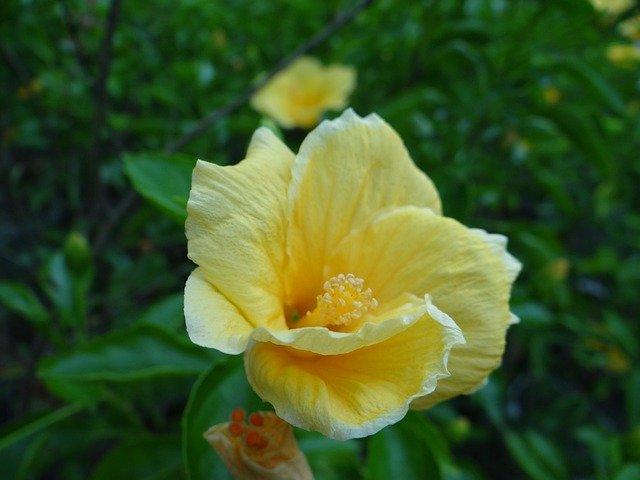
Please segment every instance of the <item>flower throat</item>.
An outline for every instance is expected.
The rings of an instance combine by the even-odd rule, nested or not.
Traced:
[[[364,289],[364,280],[350,273],[346,274],[342,273],[325,281],[323,286],[325,293],[318,295],[316,299],[316,307],[313,311],[309,311],[296,323],[293,328],[321,326],[334,330],[339,330],[347,326],[353,321],[358,319],[368,312],[375,309],[379,304],[374,297],[370,288]]]

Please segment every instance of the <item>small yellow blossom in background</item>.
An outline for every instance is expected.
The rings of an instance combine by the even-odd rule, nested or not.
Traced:
[[[256,130],[244,161],[226,168],[202,161],[196,163],[187,210],[186,231],[189,257],[197,264],[185,286],[185,315],[189,336],[194,343],[230,354],[244,353],[246,375],[256,394],[273,405],[278,416],[296,426],[339,439],[367,436],[403,418],[409,408],[423,409],[460,394],[472,392],[483,386],[490,372],[500,365],[508,326],[518,320],[509,311],[510,288],[521,266],[506,250],[506,237],[467,227],[441,214],[440,198],[430,179],[415,166],[398,134],[376,114],[361,118],[349,109],[336,120],[323,122],[305,138],[296,156],[268,128]]]
[[[35,96],[39,95],[42,91],[43,87],[42,82],[39,78],[33,78],[28,84],[22,85],[18,88],[17,93],[18,98],[22,100],[27,100]]]
[[[633,41],[640,41],[640,15],[637,15],[624,21],[619,24],[618,27],[620,34],[628,38]]]
[[[606,369],[612,373],[621,374],[628,372],[630,365],[630,361],[628,356],[618,347],[612,346],[607,352],[607,360]]]
[[[212,40],[214,45],[216,49],[221,50],[225,50],[228,44],[228,39],[226,33],[223,29],[214,29],[212,36]]]
[[[610,46],[607,50],[607,57],[611,63],[617,66],[628,68],[632,68],[636,62],[640,61],[640,47],[633,44],[616,44]]]
[[[271,412],[253,412],[245,423],[245,411],[236,408],[231,415],[231,421],[213,426],[203,434],[205,438],[217,452],[233,476],[237,480],[313,480],[313,476],[305,456],[298,448],[291,426]]]
[[[270,117],[283,127],[288,128],[298,127],[307,129],[317,125],[326,110],[343,110],[348,104],[348,98],[355,87],[356,77],[355,69],[349,66],[339,65],[323,66],[317,59],[309,57],[301,57],[295,61],[287,68],[275,76],[271,81],[255,94],[251,101],[253,108]]]
[[[624,12],[630,8],[634,5],[635,0],[590,0],[595,9],[609,15],[615,16],[620,14]]]
[[[552,86],[548,86],[544,88],[542,93],[544,102],[548,105],[552,106],[557,104],[560,100],[562,95],[560,91],[556,87]]]
[[[559,258],[547,264],[545,268],[546,275],[551,281],[556,282],[560,282],[565,280],[568,274],[570,269],[570,265],[569,261],[565,258]]]
[[[628,372],[630,365],[630,359],[619,347],[611,343],[594,339],[587,339],[584,344],[592,351],[602,353],[604,356],[602,368],[610,373],[617,374],[622,374]]]

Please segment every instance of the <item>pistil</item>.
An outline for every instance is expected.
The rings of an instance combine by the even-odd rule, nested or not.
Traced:
[[[342,329],[378,306],[378,302],[374,297],[370,288],[364,289],[364,280],[350,273],[345,274],[341,273],[325,282],[323,286],[325,293],[318,295],[316,301],[316,308],[309,312],[296,323],[295,328],[304,327],[321,326],[336,330]]]

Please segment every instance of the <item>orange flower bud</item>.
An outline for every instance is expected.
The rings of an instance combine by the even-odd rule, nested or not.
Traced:
[[[271,412],[255,412],[248,416],[248,423],[244,423],[245,415],[243,410],[237,409],[231,413],[231,421],[213,426],[203,434],[205,438],[220,456],[235,479],[240,480],[313,480],[313,476],[305,456],[299,449],[290,425]]]

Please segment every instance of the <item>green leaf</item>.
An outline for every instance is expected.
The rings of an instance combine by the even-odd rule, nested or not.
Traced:
[[[169,296],[153,304],[144,314],[140,319],[140,323],[145,323],[154,325],[170,331],[176,332],[184,329],[185,322],[183,309],[184,301],[184,297],[183,293],[173,295]]]
[[[611,110],[620,115],[625,116],[627,111],[625,104],[617,90],[612,87],[601,73],[595,70],[585,62],[573,57],[568,57],[552,58],[544,57],[536,59],[534,63],[541,67],[557,70],[564,70],[582,82],[592,93],[606,104]]]
[[[609,178],[613,176],[617,168],[610,151],[608,147],[609,142],[602,135],[595,125],[584,113],[580,112],[573,108],[563,107],[550,108],[546,113],[546,116],[555,123],[558,127],[571,141],[575,146],[581,150],[586,159],[590,160],[594,166],[604,178]]]
[[[215,364],[198,379],[193,388],[183,415],[182,426],[183,453],[188,480],[208,480],[213,478],[221,480],[231,479],[227,469],[216,453],[203,437],[203,433],[213,425],[227,421],[231,412],[234,408],[241,407],[248,411],[265,410],[269,407],[257,397],[247,382],[241,357],[231,357],[227,362]]]
[[[359,453],[359,444],[356,440],[338,441],[325,437],[319,433],[296,429],[295,432],[299,442],[299,447],[304,453],[314,474],[315,478],[326,480],[331,480],[359,478],[362,467]]]
[[[182,461],[180,443],[179,439],[171,437],[167,438],[162,437],[141,436],[126,439],[104,456],[94,471],[91,480],[106,480],[132,478],[138,480],[174,480],[181,478],[182,468]]]
[[[71,404],[56,410],[38,414],[30,418],[21,420],[17,423],[4,428],[0,433],[0,450],[17,442],[31,435],[46,429],[52,425],[67,418],[68,417],[77,413],[83,409],[83,406],[78,404]]]
[[[563,479],[569,478],[566,466],[563,457],[555,445],[550,440],[535,432],[531,431],[521,434],[508,430],[504,432],[504,438],[507,446],[513,458],[528,475],[535,480],[540,480]]]
[[[49,432],[45,431],[30,441],[20,456],[20,464],[14,476],[15,480],[27,480],[35,477],[34,472],[37,468],[37,464],[43,453],[46,449],[49,438]]]
[[[537,302],[531,301],[518,305],[513,305],[512,310],[521,320],[521,324],[528,327],[547,328],[553,324],[553,314],[542,304]]]
[[[69,382],[88,382],[103,381],[126,382],[165,376],[187,376],[198,375],[207,368],[216,357],[216,353],[199,348],[160,328],[146,324],[139,324],[127,329],[115,332],[81,345],[76,350],[49,358],[42,362],[39,371],[39,376],[46,381]]]
[[[152,153],[143,153],[141,154],[129,154],[124,157],[125,169],[135,188],[142,196],[161,210],[171,218],[182,225],[186,218],[186,206],[190,190],[192,173],[197,158],[180,154]]]
[[[7,309],[24,317],[35,325],[44,325],[49,322],[50,316],[33,291],[25,285],[19,283],[9,282],[2,282],[0,285],[0,303],[4,305]]]
[[[406,480],[417,479],[431,479],[436,480],[442,478],[441,470],[435,453],[441,447],[431,441],[430,437],[421,432],[420,427],[419,414],[408,414],[400,423],[385,428],[368,439],[368,453],[365,474],[366,480],[382,480],[399,478]]]
[[[576,438],[587,445],[591,452],[591,457],[595,468],[596,476],[599,480],[610,479],[621,465],[622,461],[622,447],[620,438],[602,430],[594,425],[588,425],[577,430],[575,434]]]
[[[640,477],[640,463],[630,463],[624,465],[616,474],[613,480],[638,480]]]
[[[640,410],[637,405],[640,405],[640,371],[634,371],[630,375],[626,384],[626,404],[627,408],[628,424],[632,427],[640,428]]]
[[[62,252],[55,252],[48,260],[40,273],[42,287],[45,291],[56,308],[63,325],[73,328],[83,336],[86,329],[86,297],[92,281],[93,275],[92,269],[88,268],[81,272],[74,272],[69,266]]]

